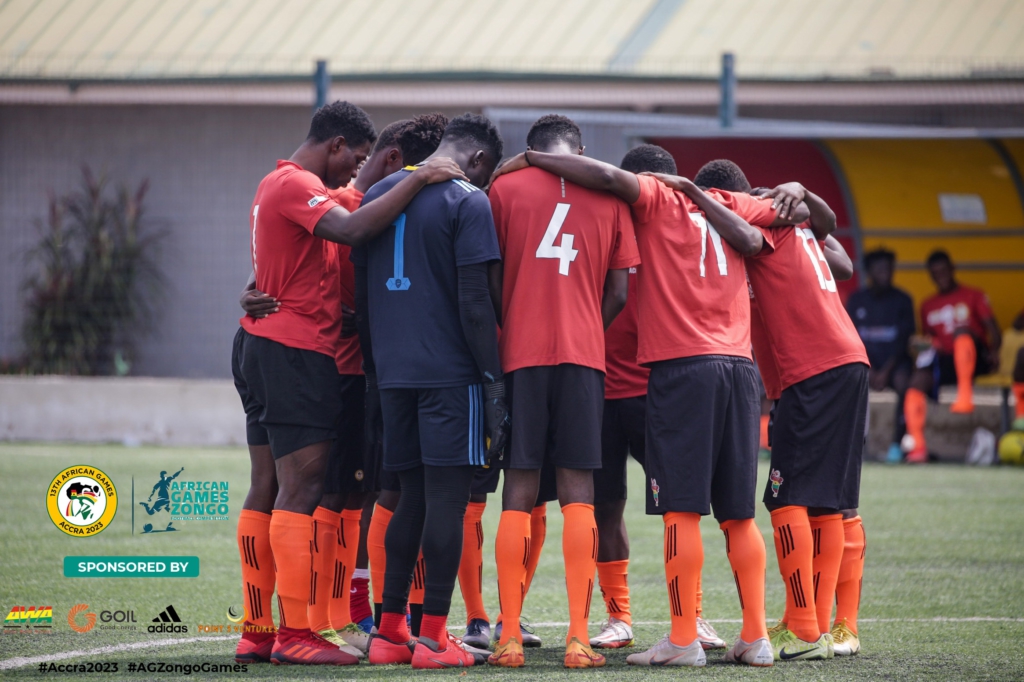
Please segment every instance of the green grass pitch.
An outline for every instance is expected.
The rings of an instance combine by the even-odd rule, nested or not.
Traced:
[[[74,657],[56,663],[117,661],[122,671],[117,675],[77,674],[80,679],[168,678],[174,675],[124,673],[128,662],[161,661],[172,663],[230,662],[234,643],[223,639],[155,647],[144,645],[157,639],[194,637],[196,623],[227,624],[226,608],[242,604],[234,526],[247,485],[247,457],[243,449],[126,448],[114,446],[0,444],[0,608],[6,614],[13,604],[54,606],[54,631],[50,634],[0,634],[0,676],[14,678],[40,677],[37,664],[8,668],[10,659],[114,647],[106,653]],[[556,503],[549,505],[549,531],[540,566],[524,611],[546,643],[543,649],[528,651],[526,668],[515,672],[490,668],[420,673],[418,677],[461,676],[502,680],[564,680],[573,675],[617,679],[668,678],[826,680],[1023,680],[1024,671],[1024,469],[935,466],[921,468],[868,465],[864,467],[862,505],[868,540],[861,622],[862,654],[851,659],[783,664],[763,671],[723,664],[721,652],[712,652],[704,670],[637,669],[624,665],[628,649],[610,653],[608,667],[595,671],[564,671],[560,665],[567,612],[560,547],[561,519]],[[231,481],[231,522],[182,522],[181,533],[131,535],[131,476],[145,496],[161,468],[172,472],[183,466],[188,479]],[[630,580],[638,646],[650,646],[667,630],[668,610],[663,576],[660,520],[642,515],[643,474],[635,464],[630,468],[630,500],[627,519],[632,545]],[[44,495],[51,478],[66,466],[82,463],[98,466],[114,479],[120,497],[119,510],[111,527],[91,539],[70,538],[55,528],[45,513]],[[67,555],[199,555],[203,566],[198,579],[64,579],[61,560]],[[704,610],[726,640],[738,635],[740,613],[720,531],[712,519],[705,519]],[[188,635],[158,635],[94,630],[80,635],[65,622],[69,608],[87,602],[91,611],[132,609],[142,627],[171,603],[191,630]],[[360,667],[335,669],[283,668],[261,665],[223,679],[311,678],[400,680],[414,677],[408,669]],[[768,545],[767,605],[769,619],[780,615],[785,597],[775,564],[769,517],[761,510],[757,520]],[[498,613],[492,543],[500,510],[494,497],[486,510],[485,601],[493,620]],[[453,626],[461,626],[465,611],[457,589],[452,612]],[[596,632],[604,607],[595,589],[591,630]],[[123,651],[132,642],[142,646]]]

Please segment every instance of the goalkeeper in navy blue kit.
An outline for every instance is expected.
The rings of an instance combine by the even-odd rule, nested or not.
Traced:
[[[383,469],[398,473],[402,494],[384,540],[387,557],[380,628],[369,646],[370,663],[412,663],[414,668],[436,668],[477,664],[484,660],[448,634],[446,622],[463,546],[463,521],[474,473],[502,448],[509,428],[498,349],[496,318],[488,287],[488,266],[501,260],[489,199],[479,187],[485,186],[503,151],[498,130],[484,117],[467,113],[451,121],[434,156],[453,158],[469,179],[436,184],[419,195],[387,231],[351,255],[356,268],[357,318],[368,388],[366,407],[369,421],[382,416],[384,435]],[[412,574],[421,546],[425,565],[423,616],[418,642],[413,641],[406,626],[405,611]],[[364,197],[364,204],[374,201],[417,169],[409,166],[373,186]]]

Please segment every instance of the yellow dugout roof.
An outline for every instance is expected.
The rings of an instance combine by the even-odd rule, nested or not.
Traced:
[[[483,73],[673,77],[717,77],[721,52],[735,52],[739,77],[772,79],[953,78],[1024,74],[1024,2],[1017,0],[616,0],[223,0],[0,0],[0,79],[99,79],[306,77],[316,59],[327,59],[335,76],[430,73],[463,74]]]

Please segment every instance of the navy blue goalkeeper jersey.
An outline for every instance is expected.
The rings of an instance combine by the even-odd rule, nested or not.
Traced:
[[[366,267],[368,308],[373,354],[380,388],[435,388],[463,386],[480,382],[480,373],[463,334],[458,301],[458,267],[501,260],[490,204],[485,193],[465,181],[453,180],[426,186],[421,190],[391,227],[365,246],[353,249],[351,259],[356,266]],[[407,169],[395,173],[373,186],[362,199],[364,205],[381,196],[411,172]]]

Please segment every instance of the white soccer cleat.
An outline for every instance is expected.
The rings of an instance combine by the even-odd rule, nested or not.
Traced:
[[[350,623],[337,633],[348,645],[364,653],[368,650],[370,635],[362,630],[356,623]]]
[[[698,616],[696,620],[698,639],[704,650],[721,649],[727,648],[727,644],[718,634],[712,625],[702,617]]]
[[[831,631],[831,635],[833,639],[833,650],[834,656],[850,656],[859,653],[861,647],[858,635],[851,630],[847,625],[845,620],[835,623]]]
[[[598,635],[590,639],[590,646],[594,648],[606,648],[611,649],[632,646],[634,643],[634,636],[630,625],[621,620],[613,617],[609,617]]]
[[[724,661],[759,667],[769,667],[774,665],[774,652],[769,640],[765,638],[761,638],[749,643],[738,638],[736,643],[724,656]]]
[[[667,634],[662,640],[646,651],[629,655],[626,660],[629,665],[696,667],[704,667],[706,663],[706,655],[698,639],[687,646],[683,647],[673,644]]]

